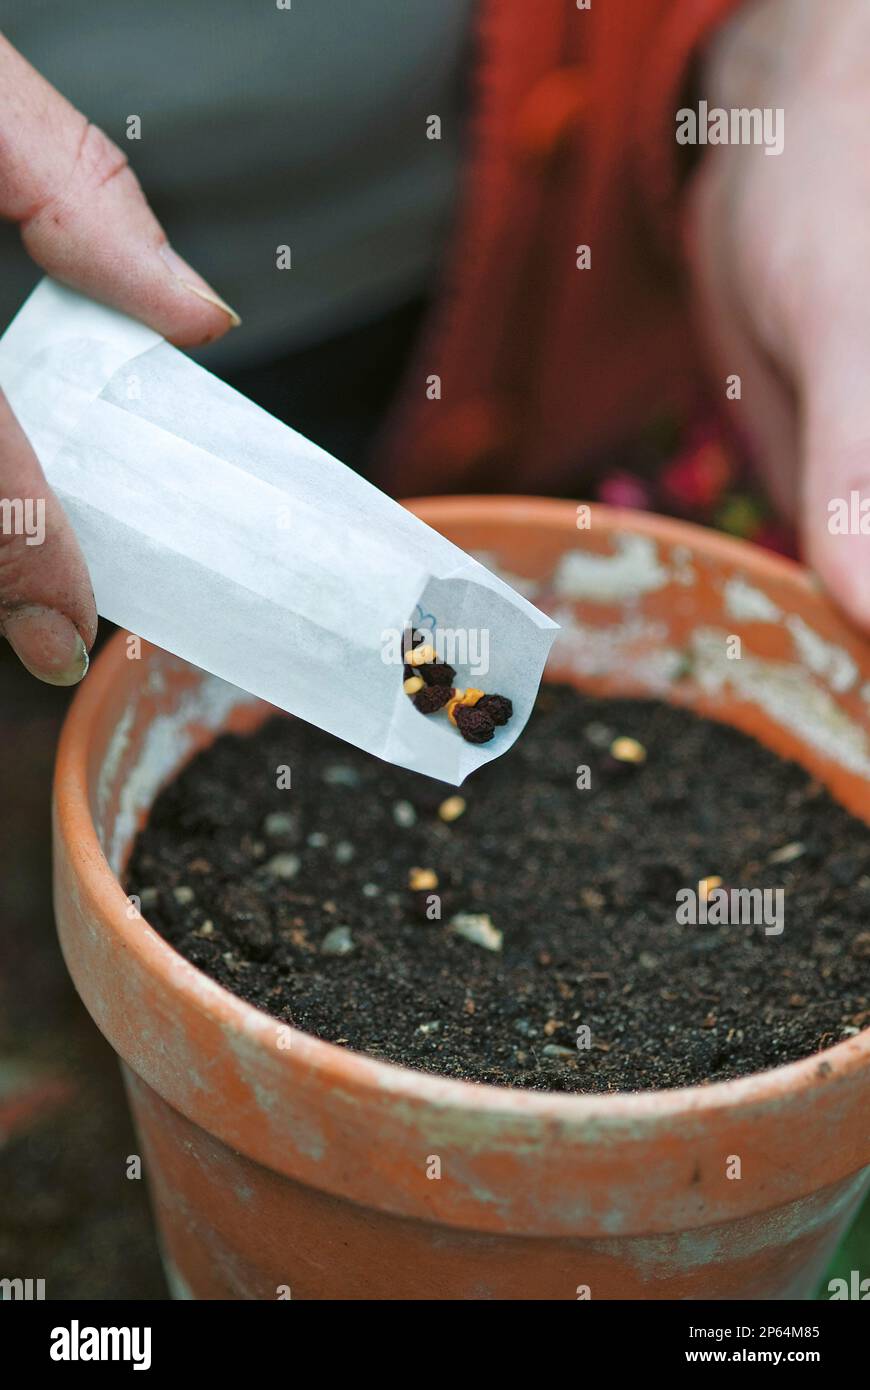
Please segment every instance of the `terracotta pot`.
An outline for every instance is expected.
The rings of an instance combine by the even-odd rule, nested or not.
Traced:
[[[253,727],[269,710],[156,649],[130,661],[122,633],[96,662],[70,712],[59,751],[55,801],[55,892],[60,935],[69,970],[92,1017],[122,1058],[173,1287],[178,1294],[200,1298],[296,1298],[576,1299],[586,1287],[593,1298],[777,1298],[809,1296],[870,1179],[870,1030],[797,1063],[737,1081],[656,1093],[585,1097],[478,1086],[404,1070],[285,1029],[219,987],[174,952],[130,907],[116,876],[157,789],[219,729]],[[574,504],[532,499],[465,498],[415,502],[414,509],[464,548],[485,554],[569,627],[557,646],[554,673],[597,691],[657,692],[742,728],[813,770],[859,816],[870,819],[870,758],[862,684],[870,678],[870,653],[797,566],[704,530],[645,515],[592,508],[591,529],[578,529]],[[722,659],[727,635],[742,637],[742,660]],[[740,1157],[742,1178],[728,1178],[730,1156]]]

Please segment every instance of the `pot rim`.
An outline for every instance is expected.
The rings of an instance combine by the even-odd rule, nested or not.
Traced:
[[[597,1130],[664,1122],[691,1112],[695,1118],[737,1108],[764,1108],[818,1085],[822,1063],[825,1075],[846,1076],[870,1066],[870,1029],[801,1060],[734,1079],[671,1089],[589,1095],[534,1091],[441,1077],[351,1051],[284,1024],[292,1037],[287,1057],[301,1059],[308,1070],[319,1072],[325,1085],[340,1086],[359,1095],[383,1095],[470,1114],[567,1126],[573,1130],[589,1121]],[[133,952],[166,993],[183,996],[191,1010],[209,1012],[214,1022],[257,1047],[270,1044],[277,1021],[208,978],[186,960],[142,918],[132,926],[126,915],[128,899],[106,859],[96,831],[88,791],[88,756],[95,725],[126,653],[123,629],[108,643],[75,696],[61,734],[55,770],[54,793],[56,825],[90,897],[100,908],[100,916],[125,952]],[[818,580],[800,564],[694,524],[652,514],[589,503],[591,513],[610,529],[629,529],[668,544],[683,544],[741,567],[752,576],[787,582],[820,599]],[[517,518],[564,533],[566,516],[577,516],[575,502],[533,497],[472,495],[409,500],[403,504],[422,517],[498,520]]]

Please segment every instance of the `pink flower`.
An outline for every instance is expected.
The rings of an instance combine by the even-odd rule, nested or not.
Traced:
[[[707,512],[716,504],[733,476],[733,464],[721,442],[712,437],[685,450],[674,458],[664,469],[661,481],[662,490],[669,503],[685,513]]]
[[[615,507],[642,509],[648,509],[651,504],[651,495],[647,483],[637,476],[626,472],[614,472],[600,482],[598,490],[599,501]]]

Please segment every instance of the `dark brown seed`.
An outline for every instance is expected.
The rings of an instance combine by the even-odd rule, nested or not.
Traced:
[[[436,662],[414,668],[414,673],[420,675],[428,685],[436,686],[453,686],[456,674],[455,668],[445,663]]]
[[[453,688],[449,686],[434,685],[426,686],[413,696],[413,702],[417,710],[424,714],[432,714],[444,707],[453,695]]]
[[[481,744],[490,740],[494,734],[494,723],[490,715],[476,706],[468,707],[459,705],[455,709],[455,716],[457,725],[462,735],[467,741],[477,744]]]
[[[511,700],[498,694],[484,695],[474,708],[487,712],[495,725],[502,726],[506,724],[512,716],[513,710]]]

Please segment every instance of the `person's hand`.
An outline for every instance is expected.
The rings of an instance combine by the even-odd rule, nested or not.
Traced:
[[[18,224],[27,253],[52,277],[138,318],[178,346],[193,346],[217,339],[239,319],[192,269],[172,251],[121,151],[62,97],[0,36],[0,216]],[[29,672],[56,685],[72,685],[83,677],[96,631],[96,609],[86,567],[72,531],[44,477],[38,461],[4,397],[0,391],[0,628]],[[44,516],[44,539],[35,519]]]
[[[695,275],[701,323],[710,336],[721,377],[737,372],[741,379],[741,400],[727,403],[761,465],[774,501],[800,527],[805,557],[853,620],[870,629],[870,501],[865,535],[832,533],[830,503],[856,492],[870,500],[870,162],[867,155],[870,126],[870,5],[864,0],[820,4],[815,0],[762,0],[739,11],[713,43],[697,92],[713,108],[783,108],[784,148],[779,155],[766,155],[761,145],[709,146],[691,188],[687,248]]]

